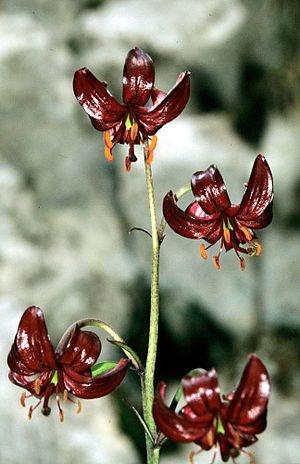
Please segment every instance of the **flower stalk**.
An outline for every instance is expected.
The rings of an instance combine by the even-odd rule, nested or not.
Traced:
[[[154,377],[157,352],[158,334],[159,312],[159,262],[160,244],[157,227],[156,211],[155,202],[153,181],[151,164],[147,163],[148,149],[148,143],[146,139],[144,142],[145,175],[150,216],[152,243],[152,264],[151,287],[151,297],[150,312],[149,331],[148,348],[145,371],[142,387],[143,405],[143,412],[145,421],[153,438],[153,440],[156,434],[156,427],[153,416],[152,411],[154,396]],[[159,448],[154,446],[154,440],[152,442],[146,433],[147,460],[147,464],[157,464],[159,461]]]

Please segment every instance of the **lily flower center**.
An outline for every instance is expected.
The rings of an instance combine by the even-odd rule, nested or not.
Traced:
[[[42,382],[40,377],[36,378],[34,382],[34,394],[26,394],[26,392],[23,392],[20,398],[20,402],[22,407],[26,407],[25,400],[34,396],[39,398],[39,400],[34,406],[30,405],[28,413],[28,419],[31,421],[34,410],[38,408],[42,402],[43,403],[41,411],[44,416],[49,416],[51,412],[51,409],[48,404],[50,398],[53,393],[55,393],[56,399],[56,403],[59,410],[60,421],[63,422],[64,420],[64,413],[61,407],[59,394],[62,393],[63,395],[63,402],[67,401],[67,400],[75,404],[75,401],[69,397],[69,392],[64,388],[63,381],[62,372],[59,370],[54,371],[50,381],[42,393],[41,392]],[[80,402],[78,399],[77,404],[77,415],[81,412],[82,407]]]

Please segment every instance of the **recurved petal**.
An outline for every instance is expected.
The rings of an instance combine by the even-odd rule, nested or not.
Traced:
[[[92,367],[98,359],[101,349],[101,343],[99,337],[95,333],[88,331],[83,331],[76,325],[71,333],[69,341],[62,355],[58,357],[58,361],[65,367],[69,367],[76,372],[80,373],[86,371]]]
[[[271,223],[273,215],[273,200],[260,215],[256,217],[253,217],[250,219],[246,217],[242,219],[241,219],[239,215],[236,219],[236,222],[241,226],[246,226],[247,228],[254,229],[261,229],[267,226]]]
[[[8,376],[10,381],[16,385],[20,386],[20,387],[24,388],[31,393],[36,396],[38,396],[43,393],[47,387],[53,375],[53,371],[45,372],[39,376],[39,395],[37,395],[36,390],[36,377],[23,375],[17,373],[12,371],[10,371]]]
[[[219,387],[217,374],[215,369],[211,369],[210,371],[192,376],[187,376],[182,379],[182,385],[184,394],[188,404],[199,417],[210,417],[221,411],[220,391]]]
[[[119,122],[127,111],[127,110],[123,105],[119,104],[107,89],[106,83],[99,81],[87,68],[83,68],[76,71],[74,75],[73,84],[74,93],[79,103],[91,118],[98,122],[93,125],[100,131],[108,130]]]
[[[149,100],[155,77],[155,72],[153,62],[150,56],[140,48],[136,47],[130,51],[127,56],[125,62],[123,74],[123,100],[126,105],[133,106],[144,106]]]
[[[219,215],[213,215],[197,219],[180,209],[177,205],[175,197],[171,191],[165,196],[163,203],[163,213],[167,223],[175,232],[184,237],[194,239],[206,238],[211,236],[213,234],[217,241],[219,237],[220,221]]]
[[[222,177],[218,169],[215,165],[211,165],[207,170],[194,173],[191,180],[192,189],[196,200],[204,211],[205,213],[210,214],[221,212],[225,209],[231,206],[231,203]]]
[[[26,309],[20,321],[17,333],[15,339],[8,357],[8,364],[11,370],[22,375],[30,375],[33,373],[38,373],[57,368],[56,360],[53,348],[50,341],[42,309],[35,306],[32,306]]]
[[[265,421],[270,391],[270,382],[268,373],[264,365],[256,355],[251,355],[245,368],[241,379],[227,410],[227,422],[240,429],[244,433],[259,433],[263,431],[266,425]]]
[[[89,399],[100,398],[110,393],[115,390],[124,378],[126,374],[129,362],[129,359],[122,358],[118,364],[112,369],[94,377],[76,372],[71,368],[67,367],[64,367],[64,382],[65,386],[71,393],[80,398]]]
[[[142,128],[142,132],[147,135],[154,135],[162,126],[176,118],[184,109],[188,101],[190,93],[190,72],[186,72],[180,74],[176,84],[164,97],[156,92],[157,103],[154,105],[149,107],[137,108],[135,110],[138,117],[139,123]]]
[[[273,197],[273,180],[270,168],[264,156],[258,155],[254,163],[247,187],[241,203],[237,218],[244,221],[249,221],[257,219],[266,209],[271,204]],[[272,216],[271,216],[269,221],[270,223]]]
[[[208,432],[201,424],[200,426],[196,420],[189,420],[182,415],[175,412],[166,405],[164,400],[166,385],[162,382],[158,385],[153,406],[153,415],[156,423],[160,431],[166,436],[175,441],[182,442],[192,442],[199,439]]]

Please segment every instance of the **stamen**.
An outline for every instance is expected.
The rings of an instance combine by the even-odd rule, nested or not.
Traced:
[[[230,232],[229,228],[225,226],[223,229],[223,235],[226,243],[229,244],[231,241]]]
[[[104,153],[105,156],[108,161],[113,161],[114,159],[114,158],[112,154],[111,148],[110,148],[107,146],[105,146]]]
[[[205,246],[204,244],[200,244],[200,251],[201,257],[205,260],[209,259],[208,258],[208,256],[206,252]]]
[[[138,134],[138,124],[135,122],[133,122],[130,129],[130,138],[133,143],[136,139]]]
[[[220,268],[219,260],[219,256],[215,256],[214,255],[213,260],[214,265],[218,271]]]
[[[251,256],[257,255],[256,254],[257,251],[255,247],[248,247],[247,249],[247,253],[250,257]]]
[[[260,243],[258,242],[254,242],[254,244],[256,248],[256,256],[259,256],[260,255],[262,251],[262,247]]]
[[[77,404],[77,414],[80,414],[82,409],[82,406],[80,401],[78,399]]]
[[[108,130],[104,132],[104,143],[107,148],[112,149],[114,145],[113,141],[112,140],[110,135],[110,131]]]
[[[157,136],[155,135],[153,135],[148,149],[148,155],[147,153],[146,163],[148,164],[152,163],[154,156],[154,149],[156,148],[157,142]]]
[[[68,392],[65,388],[63,394],[63,402],[66,402],[68,399]]]
[[[239,256],[240,263],[240,267],[241,271],[244,271],[246,267],[245,259],[244,258]]]
[[[34,383],[34,390],[37,396],[38,395],[40,394],[41,380],[38,378],[37,378]]]
[[[241,227],[240,228],[240,229],[244,234],[248,242],[252,240],[253,237],[249,230],[244,226],[243,226]]]
[[[199,454],[204,450],[200,448],[198,451],[191,451],[188,456],[189,464],[194,464],[194,457]]]
[[[20,401],[22,407],[26,407],[25,401],[27,397],[26,392],[24,392],[21,394]]]
[[[129,157],[130,156],[126,156],[124,162],[124,171],[126,172],[130,172],[131,168],[131,161]]]
[[[32,405],[31,405],[29,409],[28,416],[28,420],[31,420],[32,418],[33,411],[34,409]]]
[[[60,417],[60,421],[61,423],[64,422],[64,413],[61,409],[59,412]]]

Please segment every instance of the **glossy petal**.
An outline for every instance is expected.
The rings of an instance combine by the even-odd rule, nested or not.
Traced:
[[[187,402],[197,416],[202,416],[209,414],[214,414],[221,409],[220,392],[217,374],[214,368],[207,372],[192,376],[187,376],[182,379],[182,385],[184,394]]]
[[[207,170],[194,173],[191,181],[192,189],[196,200],[204,211],[208,215],[223,211],[227,208],[231,206],[231,203],[222,177],[217,167],[212,164]]]
[[[29,375],[46,371],[50,369],[56,369],[57,365],[53,348],[49,338],[47,328],[45,322],[43,313],[41,309],[31,305],[24,313],[20,321],[14,343],[8,356],[8,364],[11,370],[21,375]]]
[[[175,441],[182,442],[191,442],[199,439],[206,434],[210,423],[210,420],[200,418],[196,419],[195,416],[188,419],[181,414],[178,414],[165,405],[164,398],[166,385],[162,382],[158,385],[153,406],[153,415],[156,423],[160,431],[166,436]]]
[[[203,217],[203,219],[197,219],[186,212],[182,211],[177,205],[176,199],[171,191],[165,196],[163,203],[163,214],[168,224],[175,232],[184,237],[188,238],[197,239],[209,237],[212,234],[216,233],[217,237],[215,241],[219,238],[222,231],[220,224],[220,218],[219,214]]]
[[[72,368],[64,367],[64,383],[67,389],[78,398],[89,399],[99,398],[108,394],[115,390],[124,378],[126,374],[129,362],[129,360],[124,358],[112,369],[104,373],[94,377],[81,374],[72,370]]]
[[[154,134],[165,124],[176,118],[184,109],[188,101],[190,93],[190,75],[189,71],[184,73],[181,73],[174,87],[161,99],[156,92],[157,104],[151,107],[146,107],[136,108],[135,111],[138,117],[139,124],[143,133],[150,136]]]
[[[100,131],[104,131],[110,129],[119,123],[128,110],[125,107],[117,102],[107,89],[106,83],[99,81],[87,68],[83,68],[76,71],[74,75],[73,84],[74,93],[78,101],[92,120],[94,127]]]
[[[35,389],[35,383],[36,379],[32,376],[28,376],[19,374],[10,370],[8,377],[11,382],[20,387],[24,388],[28,391],[35,396],[40,396],[46,389],[53,376],[53,371],[47,371],[38,376],[40,384],[39,383],[40,395],[37,395]]]
[[[266,369],[262,362],[253,354],[247,363],[238,387],[228,408],[227,417],[227,421],[243,434],[253,434],[260,433],[266,428],[266,414],[268,401],[270,393],[270,380]]]
[[[269,223],[265,217],[264,222],[267,226],[271,221],[272,217],[270,204],[272,203],[273,195],[273,182],[271,170],[264,156],[258,155],[254,163],[247,187],[241,203],[237,218],[245,222],[255,221],[258,218],[264,213],[267,207],[269,207],[268,213],[269,219]]]
[[[86,371],[92,367],[98,359],[101,349],[101,343],[99,337],[95,333],[88,331],[83,331],[76,325],[72,334],[71,334],[69,342],[62,355],[58,357],[58,362],[65,367],[69,367],[76,372],[81,373]]]
[[[123,78],[123,100],[126,105],[131,106],[143,106],[148,102],[153,86],[155,75],[154,66],[151,57],[140,48],[136,47],[129,52],[126,58],[124,67]]]

